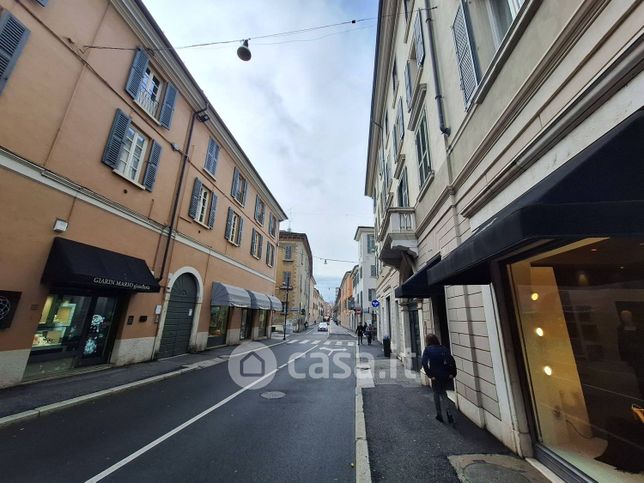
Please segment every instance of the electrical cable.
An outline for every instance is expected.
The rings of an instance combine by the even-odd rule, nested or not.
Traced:
[[[251,36],[243,38],[227,40],[198,43],[175,47],[151,48],[146,48],[149,51],[180,50],[226,44],[237,43],[247,40],[254,40],[270,38],[282,36],[294,35],[351,24],[356,24],[373,20],[379,20],[383,18],[405,15],[405,13],[384,15],[378,17],[372,17],[350,20],[329,24],[311,27],[256,36]],[[133,51],[138,49],[135,47],[120,47],[101,45],[84,45],[83,49],[114,50],[126,50]],[[302,39],[296,39],[289,42],[320,40],[318,39],[312,39],[308,40]],[[362,29],[351,29],[341,32],[343,33]],[[418,8],[419,11],[427,9]],[[284,44],[290,41],[285,41]]]

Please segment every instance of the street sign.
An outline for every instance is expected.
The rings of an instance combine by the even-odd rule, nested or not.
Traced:
[[[380,306],[380,302],[377,300],[373,300],[371,303],[371,304],[374,308],[378,308]]]

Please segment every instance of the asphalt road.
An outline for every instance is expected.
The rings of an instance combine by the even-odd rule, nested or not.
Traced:
[[[89,481],[354,481],[355,441],[354,432],[355,340],[348,335],[320,333],[314,330],[293,336],[287,342],[254,354],[264,354],[270,351],[275,355],[275,364],[266,363],[265,373],[275,373],[250,387],[257,377],[242,381],[242,388],[229,375],[229,363],[223,363],[58,412],[0,430],[0,481],[14,482],[29,481],[66,482]],[[285,397],[273,399],[262,397],[267,392],[283,392]],[[243,354],[232,361],[247,360]],[[265,381],[270,381],[267,386],[258,388]]]

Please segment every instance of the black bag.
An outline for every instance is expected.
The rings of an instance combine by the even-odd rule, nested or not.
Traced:
[[[443,362],[448,371],[448,374],[453,377],[456,377],[457,373],[457,369],[456,365],[455,360],[451,354],[445,350],[444,360]]]

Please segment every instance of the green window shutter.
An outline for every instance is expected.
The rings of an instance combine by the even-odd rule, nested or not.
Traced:
[[[134,58],[126,85],[126,90],[130,96],[134,99],[136,98],[144,75],[149,62],[149,58],[145,51],[139,48],[137,50]]]
[[[425,55],[424,42],[422,27],[422,17],[420,9],[416,18],[414,29],[414,36],[416,51],[416,61],[419,68],[423,63]]]
[[[0,93],[2,92],[17,61],[27,41],[30,31],[15,18],[15,17],[5,10],[0,16]]]
[[[230,240],[232,228],[233,214],[233,210],[229,206],[227,213],[227,217],[225,235],[226,240]]]
[[[254,251],[256,244],[257,240],[256,236],[256,232],[255,229],[252,229],[251,239],[250,252],[251,255],[254,255],[253,251]]]
[[[130,124],[131,120],[124,112],[119,109],[117,110],[103,155],[102,162],[113,169],[117,167],[119,160],[119,156],[122,144]]]
[[[242,205],[244,205],[245,207],[248,191],[248,184],[247,180],[244,179],[243,182],[243,196]]]
[[[161,148],[160,144],[153,140],[148,161],[143,181],[143,184],[148,191],[152,191],[155,181],[158,169],[159,162],[162,149]]]
[[[257,255],[260,260],[261,260],[262,256],[263,246],[263,238],[261,234],[257,233],[257,237],[258,253]]]
[[[452,28],[456,52],[456,56],[464,99],[465,104],[468,105],[475,90],[478,84],[477,68],[475,62],[465,10],[462,1],[458,9]]]
[[[240,174],[237,168],[234,168],[234,172],[232,184],[231,189],[231,194],[234,198],[235,197],[238,189],[239,179]]]
[[[208,228],[213,228],[216,214],[217,201],[217,197],[213,191],[211,194],[211,202],[210,211],[208,219]]]
[[[242,236],[243,230],[244,219],[240,216],[239,221],[239,228],[235,242],[237,245],[241,245]]]
[[[189,215],[191,218],[196,219],[199,202],[200,198],[201,190],[203,183],[196,177],[194,182],[189,209]]]
[[[165,95],[159,119],[160,124],[168,129],[172,126],[171,125],[172,119],[176,101],[177,90],[172,84],[168,83],[166,87]]]
[[[216,169],[220,148],[218,144],[214,139],[210,138],[206,157],[205,164],[205,168],[210,174],[215,175]]]

